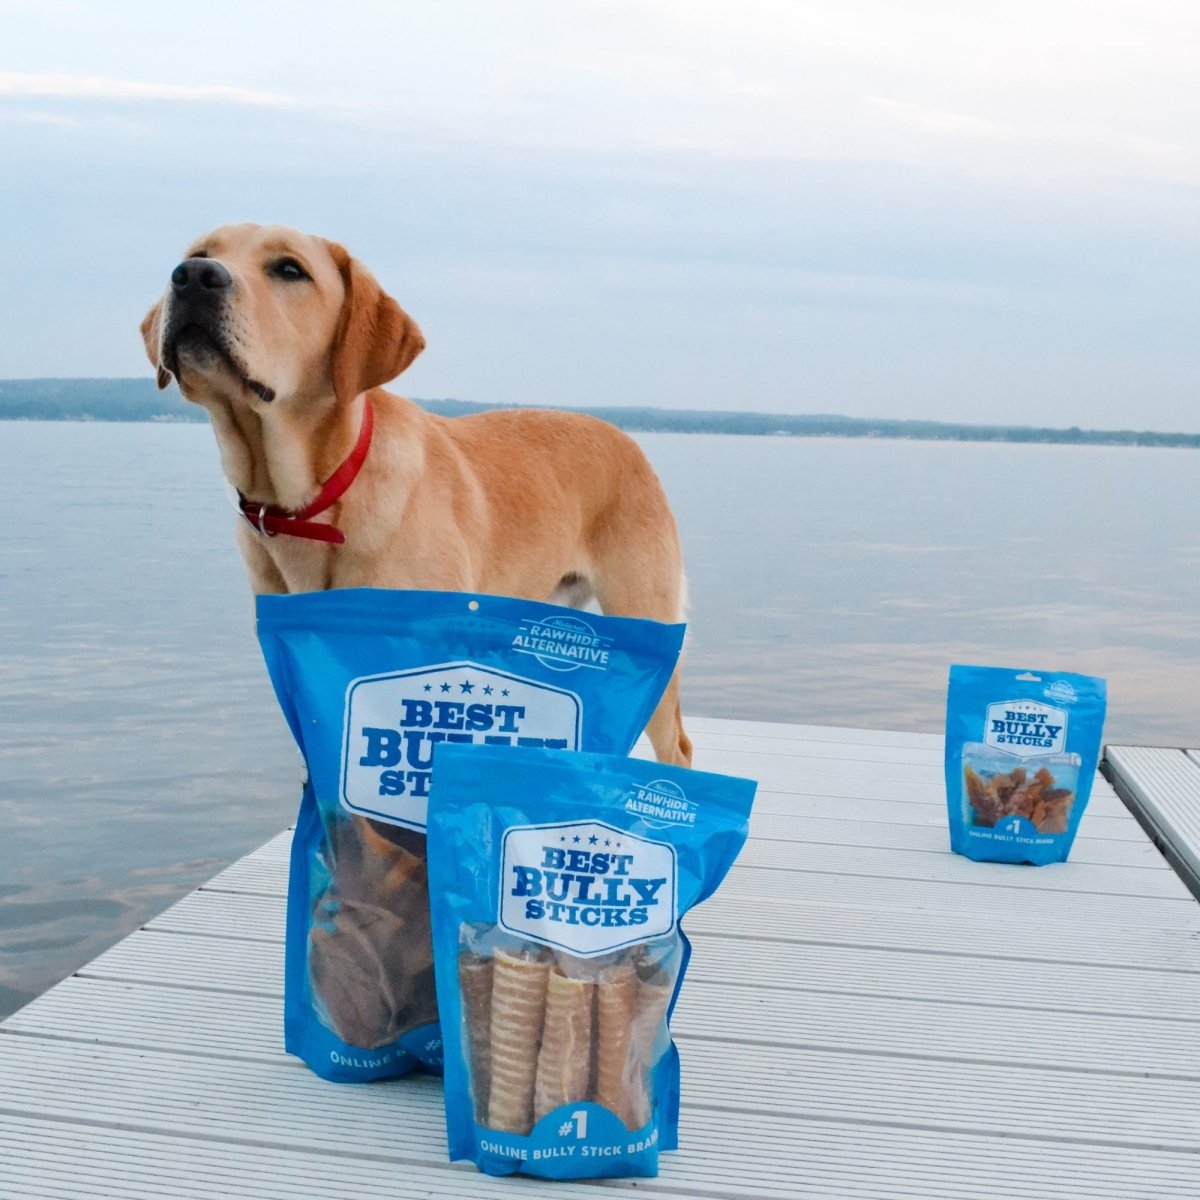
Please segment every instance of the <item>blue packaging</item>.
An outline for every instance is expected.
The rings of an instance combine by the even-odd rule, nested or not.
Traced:
[[[439,746],[429,815],[430,881],[438,997],[445,1030],[445,1100],[450,1158],[471,1160],[487,1174],[524,1173],[554,1179],[656,1175],[659,1151],[678,1147],[679,1059],[667,1027],[691,952],[679,921],[690,908],[714,892],[745,842],[755,783],[636,759],[555,750]]]
[[[437,1071],[442,1061],[429,919],[425,827],[433,749],[440,743],[545,746],[626,753],[640,735],[675,668],[685,627],[642,620],[599,616],[526,600],[438,592],[349,589],[257,598],[258,630],[272,684],[308,769],[291,852],[286,933],[285,1047],[327,1080],[360,1081],[406,1074],[419,1065]]]
[[[1106,705],[1106,682],[1100,678],[1068,673],[957,665],[950,669],[946,730],[945,773],[952,850],[973,860],[1041,864],[1066,861],[1090,793],[1099,758]]]

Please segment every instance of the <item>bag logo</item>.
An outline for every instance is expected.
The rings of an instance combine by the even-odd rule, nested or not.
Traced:
[[[1028,699],[1022,699],[989,704],[986,711],[984,744],[1024,758],[1058,754],[1065,750],[1068,713]]]
[[[385,822],[424,831],[434,746],[441,742],[579,749],[583,707],[577,694],[469,662],[457,662],[356,679],[347,688],[343,733],[341,804],[349,811]]]
[[[588,623],[579,617],[555,614],[543,619],[521,619],[522,630],[513,638],[512,647],[516,652],[531,655],[546,668],[557,671],[572,671],[582,667],[604,670],[608,667],[610,648],[615,639],[599,636]]]
[[[511,827],[504,833],[500,873],[499,924],[512,934],[589,958],[671,933],[676,923],[676,851],[672,845],[645,839],[600,822],[586,821],[560,824]]]
[[[679,824],[695,825],[698,806],[689,800],[681,787],[670,780],[655,780],[649,783],[635,785],[627,795],[624,806],[625,811],[639,817],[648,825],[662,827]]]
[[[1045,688],[1045,695],[1050,699],[1063,704],[1075,703],[1079,698],[1076,690],[1068,680],[1055,680]]]

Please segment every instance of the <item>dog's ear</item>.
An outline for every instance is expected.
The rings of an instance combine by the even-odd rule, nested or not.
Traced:
[[[402,373],[426,346],[419,327],[380,286],[371,273],[338,244],[330,242],[330,252],[343,278],[345,297],[333,349],[332,374],[335,396],[346,403],[362,392],[386,383]]]
[[[172,380],[172,375],[161,363],[161,322],[163,305],[161,299],[147,313],[140,326],[147,355],[156,369],[156,382],[159,389],[165,389]]]

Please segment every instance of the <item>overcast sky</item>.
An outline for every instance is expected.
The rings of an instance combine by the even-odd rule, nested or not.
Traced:
[[[189,240],[231,219],[283,222],[346,242],[424,328],[429,348],[397,388],[410,395],[526,403],[629,404],[1200,431],[1200,4],[1167,2],[894,0],[452,0],[189,4],[0,0],[0,377],[148,375],[136,327]]]

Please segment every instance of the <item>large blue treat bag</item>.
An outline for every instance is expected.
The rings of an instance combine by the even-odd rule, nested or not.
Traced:
[[[471,1160],[487,1174],[523,1173],[558,1179],[657,1174],[659,1151],[677,1148],[681,1064],[667,1027],[691,952],[679,920],[721,883],[743,844],[756,785],[750,781],[608,755],[440,745],[429,814],[429,875],[438,995],[445,1031],[445,1100],[450,1158]]]
[[[975,860],[1041,864],[1066,861],[1088,799],[1099,759],[1106,704],[1105,680],[1077,674],[955,664],[950,671],[947,710],[945,773],[952,850]]]
[[[325,1079],[361,1081],[409,1073],[417,1065],[440,1070],[441,1040],[436,1003],[427,884],[425,824],[435,745],[452,743],[627,752],[638,738],[672,675],[682,643],[684,626],[594,615],[531,601],[455,593],[350,589],[257,598],[258,633],[275,691],[308,769],[291,852],[286,933],[285,1046]]]

